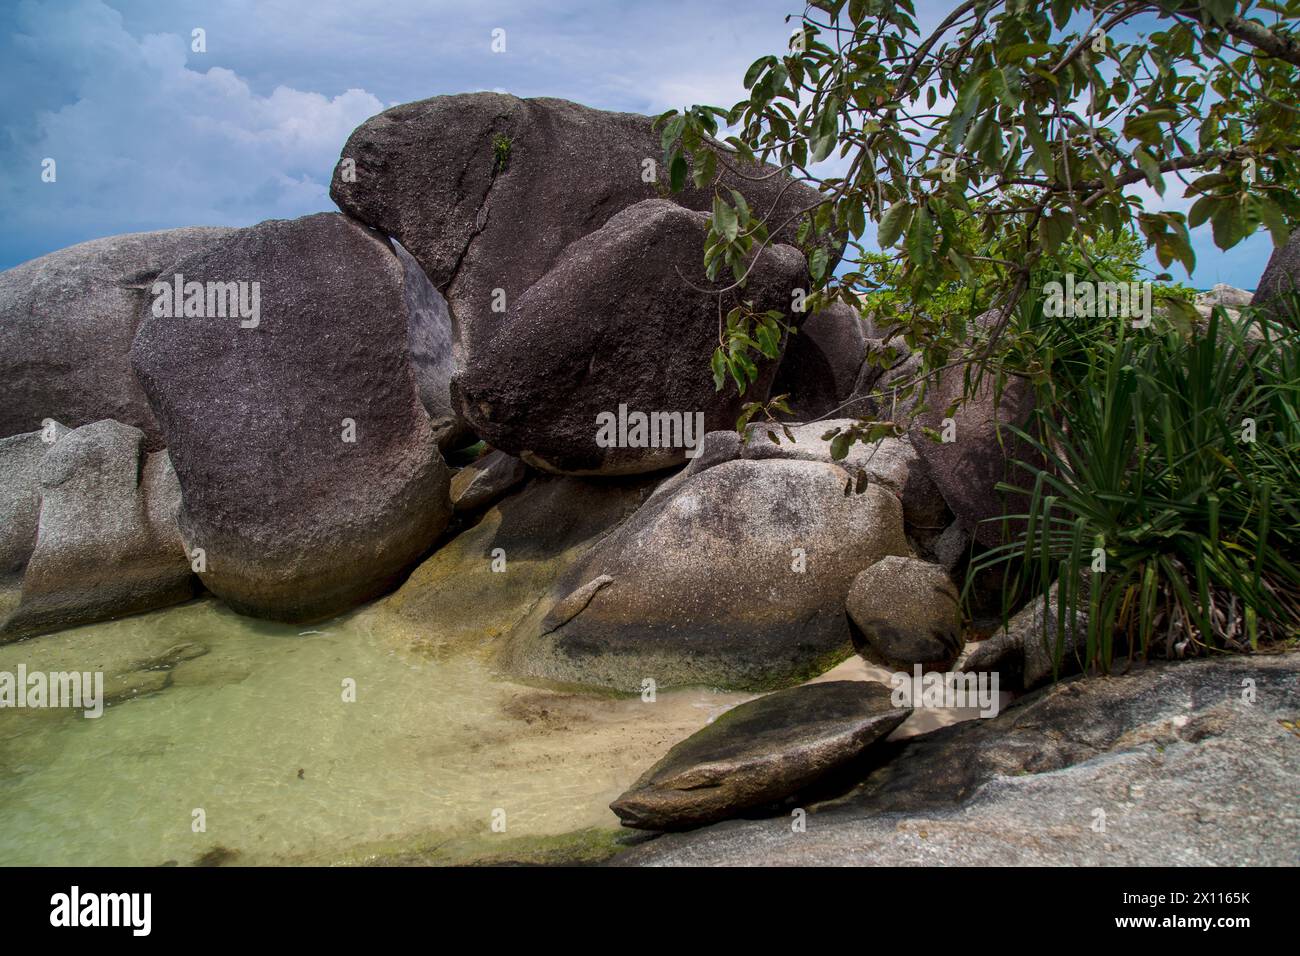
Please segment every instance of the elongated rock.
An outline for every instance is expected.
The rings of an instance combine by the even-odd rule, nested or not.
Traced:
[[[870,746],[886,737],[910,715],[911,708],[893,706],[890,689],[881,684],[859,681],[828,681],[786,689],[738,706],[676,746],[610,806],[626,826],[644,829],[681,830],[708,824],[791,797],[828,774],[861,756]]]

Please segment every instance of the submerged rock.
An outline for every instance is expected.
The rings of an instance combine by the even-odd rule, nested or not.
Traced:
[[[855,573],[887,554],[907,554],[899,499],[876,484],[855,495],[845,470],[819,461],[740,461],[717,464],[658,495],[562,577],[548,599],[513,632],[502,660],[506,670],[521,676],[638,692],[647,678],[661,687],[699,684],[741,689],[768,689],[798,682],[821,671],[851,653],[851,643],[843,603]],[[596,590],[580,611],[560,624],[546,613],[603,574],[613,580]]]
[[[918,663],[925,669],[946,671],[957,659],[963,644],[960,598],[955,586],[942,567],[909,557],[886,556],[859,574],[854,580],[846,601],[848,614],[860,631],[865,642],[859,651],[870,661],[909,672]]]
[[[150,301],[153,281],[179,259],[231,234],[231,229],[194,227],[107,237],[74,245],[0,272],[0,437],[36,431],[48,417],[73,428],[109,418],[144,431],[147,450],[159,450],[164,442],[148,403],[132,371],[129,354],[134,335]]]
[[[386,240],[338,214],[321,214],[290,221],[270,221],[239,231],[175,265],[189,282],[228,282],[250,278],[260,282],[260,315],[254,325],[229,318],[146,318],[134,342],[132,360],[167,439],[183,493],[180,526],[188,550],[204,550],[203,583],[238,611],[287,621],[328,617],[384,592],[430,547],[449,520],[448,477],[420,398],[410,358],[403,267]]]
[[[187,600],[194,595],[194,579],[177,527],[180,489],[166,453],[144,454],[144,434],[137,428],[106,420],[71,431],[51,447],[40,462],[40,506],[36,541],[22,573],[21,602],[0,628],[1,639],[13,639],[161,607]]]
[[[827,775],[860,757],[872,744],[885,738],[911,714],[911,708],[892,706],[890,690],[883,685],[860,681],[826,681],[783,690],[736,707],[673,748],[610,806],[626,826],[644,829],[679,830],[703,825],[792,797]]]
[[[1300,740],[1290,728],[1300,707],[1300,653],[1139,666],[1125,676],[1068,680],[1018,702],[993,719],[963,722],[911,740],[845,797],[809,807],[806,832],[792,833],[788,818],[720,823],[691,833],[666,835],[621,855],[615,863],[649,865],[1293,865],[1300,822],[1293,795],[1300,789]]]

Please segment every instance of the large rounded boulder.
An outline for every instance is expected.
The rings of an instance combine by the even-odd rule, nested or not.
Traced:
[[[708,430],[732,427],[744,403],[766,394],[777,367],[765,362],[758,381],[742,398],[731,385],[717,391],[708,360],[717,343],[718,301],[695,287],[707,284],[701,264],[707,217],[663,200],[648,200],[616,214],[602,228],[573,243],[554,266],[501,316],[490,348],[466,350],[451,389],[478,436],[540,468],[556,472],[618,474],[645,472],[680,464]],[[805,271],[804,257],[790,245],[776,245],[761,252],[743,295],[758,311],[785,306]]]
[[[11,613],[0,616],[0,642],[170,605],[190,599],[194,592],[193,575],[176,525],[181,492],[166,452],[145,453],[143,432],[136,428],[106,419],[68,432],[42,432],[4,440],[8,443],[24,442],[32,454],[45,447],[35,474],[19,471],[5,477],[3,498],[12,500],[21,491],[26,499],[17,515],[27,532],[15,547],[6,547],[6,571],[21,574],[21,596]]]
[[[211,245],[234,230],[193,227],[108,237],[82,243],[48,254],[0,273],[0,437],[39,431],[48,418],[74,428],[108,418],[143,430],[150,451],[162,447],[161,433],[131,369],[129,351],[155,279],[178,259]]]
[[[351,134],[335,171],[330,193],[341,209],[398,240],[415,257],[447,300],[455,329],[461,413],[479,436],[513,454],[534,453],[536,466],[566,472],[626,473],[652,470],[682,461],[653,447],[607,456],[595,442],[594,408],[615,413],[620,403],[641,412],[703,412],[718,422],[736,407],[726,396],[714,397],[707,365],[717,337],[717,301],[690,287],[712,285],[702,279],[703,219],[681,213],[710,209],[714,190],[690,187],[664,200],[667,171],[657,168],[664,152],[650,116],[600,111],[557,99],[520,99],[504,94],[478,93],[439,97],[396,107],[373,117]],[[808,282],[801,254],[781,244],[794,242],[800,212],[817,202],[818,192],[761,166],[734,175],[723,165],[720,185],[740,190],[755,213],[784,224],[744,292],[759,308],[789,312],[793,287]],[[771,375],[748,392],[747,400],[764,397]],[[705,386],[707,403],[687,404]],[[691,368],[684,386],[674,373]]]
[[[241,612],[287,620],[318,619],[346,609],[387,590],[431,545],[449,520],[448,473],[437,449],[410,358],[403,266],[387,239],[338,214],[322,214],[291,221],[268,221],[242,231],[174,265],[183,282],[230,288],[258,307],[234,315],[171,317],[164,301],[155,301],[134,342],[132,361],[164,433],[183,493],[180,526],[188,551],[200,550],[203,584]]]
[[[514,630],[502,657],[506,669],[521,676],[628,691],[641,690],[648,679],[658,687],[698,684],[743,689],[764,689],[795,683],[821,672],[852,652],[844,601],[856,573],[886,554],[907,554],[899,498],[875,483],[855,494],[850,476],[838,466],[818,461],[736,461],[721,463],[650,499],[637,513],[560,579],[550,598]]]

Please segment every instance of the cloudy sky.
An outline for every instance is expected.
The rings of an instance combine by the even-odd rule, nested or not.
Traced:
[[[783,16],[803,8],[792,0],[550,0],[534,3],[487,0],[111,0],[6,0],[0,12],[0,75],[6,95],[0,103],[0,159],[7,174],[0,182],[0,270],[75,242],[111,234],[188,225],[244,225],[334,208],[326,193],[331,172],[347,134],[366,118],[390,105],[440,94],[487,89],[527,96],[559,96],[602,108],[652,113],[697,102],[730,105],[743,95],[742,74],[755,57],[782,49],[790,30]],[[1204,288],[1220,281],[1252,289],[1272,247],[1261,234],[1225,254],[1214,248],[1206,226],[1196,234],[1198,266],[1191,283]],[[922,25],[949,4],[919,0]],[[57,162],[57,182],[41,182],[42,160]],[[491,52],[492,30],[505,29],[506,52]],[[207,52],[190,49],[193,29],[205,30]]]

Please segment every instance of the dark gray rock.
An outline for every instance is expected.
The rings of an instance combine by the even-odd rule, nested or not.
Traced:
[[[943,567],[908,557],[886,556],[860,573],[854,580],[846,601],[846,610],[866,642],[858,649],[869,661],[909,672],[918,663],[926,670],[947,671],[959,656],[963,643],[960,598],[957,590]]]
[[[194,594],[194,580],[177,527],[180,489],[165,452],[146,455],[142,431],[110,420],[74,429],[52,445],[41,460],[39,531],[23,572],[21,602],[0,628],[0,640],[11,640],[187,601]]]
[[[830,415],[844,416],[841,407],[853,395],[867,349],[864,323],[856,310],[842,303],[836,303],[808,317],[789,341],[772,388],[773,394],[788,394],[795,421],[808,421]]]
[[[431,546],[449,519],[448,477],[420,399],[410,359],[402,264],[386,240],[338,214],[322,214],[291,221],[270,221],[240,231],[175,265],[188,281],[260,281],[260,321],[247,329],[236,319],[150,317],[142,324],[132,350],[133,363],[163,429],[184,493],[180,527],[188,549],[201,548],[207,553],[203,584],[241,612],[290,621],[330,616],[384,592]]]
[[[851,400],[843,412],[846,417],[854,416],[895,422],[901,426],[908,426],[920,401],[920,392],[916,385],[922,373],[922,358],[920,354],[910,352],[899,337],[890,340],[867,338],[868,358],[864,361],[851,393]]]
[[[805,832],[792,832],[789,817],[722,823],[688,833],[667,835],[620,855],[614,863],[633,865],[1217,865],[1294,865],[1300,824],[1293,797],[1300,785],[1300,739],[1293,728],[1300,705],[1300,655],[1294,654],[1140,666],[1126,676],[1069,680],[1019,701],[993,719],[963,722],[911,740],[846,796],[808,807]]]
[[[331,197],[344,211],[396,238],[420,263],[437,288],[446,295],[464,350],[474,351],[481,333],[489,343],[498,334],[501,316],[491,310],[494,289],[502,288],[509,306],[548,272],[570,244],[600,228],[612,217],[631,206],[662,195],[668,170],[658,170],[659,181],[644,181],[645,160],[662,163],[661,131],[652,129],[652,117],[597,110],[555,98],[521,99],[504,94],[486,92],[437,97],[397,106],[367,120],[347,140],[331,185]],[[774,209],[779,223],[818,200],[814,189],[775,175],[757,182],[726,174],[722,184],[740,189],[756,212],[765,214]],[[673,196],[673,201],[693,210],[709,210],[713,192],[691,188]],[[783,242],[794,241],[796,221],[776,237]],[[497,143],[507,144],[508,156],[502,163]]]
[[[566,249],[554,266],[500,315],[490,347],[466,349],[452,388],[462,414],[482,439],[544,470],[572,473],[626,474],[662,469],[684,462],[686,439],[697,443],[705,431],[733,426],[745,402],[766,396],[776,364],[768,362],[758,383],[741,398],[732,387],[716,391],[708,361],[717,343],[718,299],[694,289],[681,278],[707,287],[701,263],[706,216],[656,198],[626,209]],[[759,311],[786,305],[805,271],[803,256],[790,246],[776,245],[762,252],[743,294]],[[604,448],[598,435],[598,415],[618,416],[624,407],[629,415],[673,414],[680,423],[669,436],[652,424],[642,440],[629,429],[625,445]]]
[[[707,362],[716,343],[717,303],[682,280],[707,288],[701,267],[704,216],[686,216],[686,210],[709,210],[713,191],[690,188],[666,201],[663,183],[643,179],[647,162],[660,162],[663,152],[650,117],[598,111],[560,100],[481,93],[436,98],[392,108],[359,126],[345,146],[330,192],[342,209],[401,241],[446,296],[456,331],[457,409],[480,438],[542,469],[574,473],[632,473],[679,465],[683,455],[627,448],[609,454],[594,445],[594,415],[626,404],[633,412],[705,412],[709,429],[731,426],[742,403],[729,391],[715,394]],[[791,248],[797,221],[780,231],[744,294],[761,310],[790,308],[792,288],[808,281],[801,255]],[[816,191],[778,176],[746,180],[726,172],[722,181],[743,191],[755,212],[789,220],[816,201]],[[748,401],[766,396],[774,369],[747,394]]]
[[[472,511],[492,502],[526,478],[527,468],[520,460],[503,452],[494,450],[461,469],[452,478],[450,484],[450,497],[455,511]]]
[[[195,227],[108,237],[78,244],[49,254],[0,273],[0,437],[36,431],[48,417],[73,428],[109,418],[144,430],[149,451],[162,447],[162,438],[146,399],[131,370],[129,354],[133,337],[150,300],[153,281],[177,260],[231,233],[232,229]]]
[[[403,287],[407,319],[410,355],[421,402],[433,420],[456,417],[450,394],[450,383],[454,367],[452,357],[452,330],[446,303],[415,260],[400,244],[393,244],[393,249],[401,263],[404,275]],[[465,427],[462,422],[457,439],[466,437]]]
[[[1000,493],[996,484],[1004,481],[1022,488],[1032,487],[1032,478],[1013,462],[1035,460],[1033,448],[1009,430],[1008,424],[1025,429],[1035,406],[1033,387],[1025,378],[1008,377],[999,395],[992,373],[983,375],[972,396],[964,400],[963,368],[953,368],[940,373],[925,395],[925,410],[916,415],[908,434],[950,509],[984,546],[994,546],[1002,541],[1001,523],[991,520],[1006,514],[1023,514],[1028,508],[1027,495]],[[924,434],[926,426],[942,434],[949,406],[961,401],[952,417],[955,426],[952,442],[935,441]]]
[[[1300,294],[1300,230],[1296,230],[1290,237],[1285,245],[1275,248],[1260,279],[1250,305],[1255,306],[1262,306],[1281,296],[1292,296]]]
[[[639,690],[647,677],[661,687],[697,684],[746,689],[769,689],[796,683],[824,670],[849,654],[852,645],[842,605],[855,573],[884,555],[907,553],[898,498],[878,485],[868,485],[862,494],[846,493],[850,476],[838,466],[812,461],[741,461],[718,464],[659,494],[562,577],[547,599],[516,628],[503,655],[503,668],[519,676],[629,691]],[[577,615],[547,615],[557,605],[570,610],[569,596],[604,574],[613,580],[598,589]]]
[[[861,757],[873,744],[885,738],[911,714],[911,707],[894,707],[888,687],[866,681],[827,681],[786,689],[737,706],[674,747],[610,806],[626,826],[643,829],[680,830],[704,825],[793,797],[833,772]]]
[[[1068,617],[1062,640],[1058,587],[1054,584],[1050,589],[1047,602],[1041,593],[1012,617],[1005,628],[977,644],[962,665],[962,670],[970,672],[1000,672],[1003,687],[1029,689],[1053,679],[1054,674],[1066,676],[1079,672],[1085,665],[1088,616],[1082,608],[1076,611],[1072,620]],[[1061,645],[1059,671],[1053,671],[1058,641]]]

